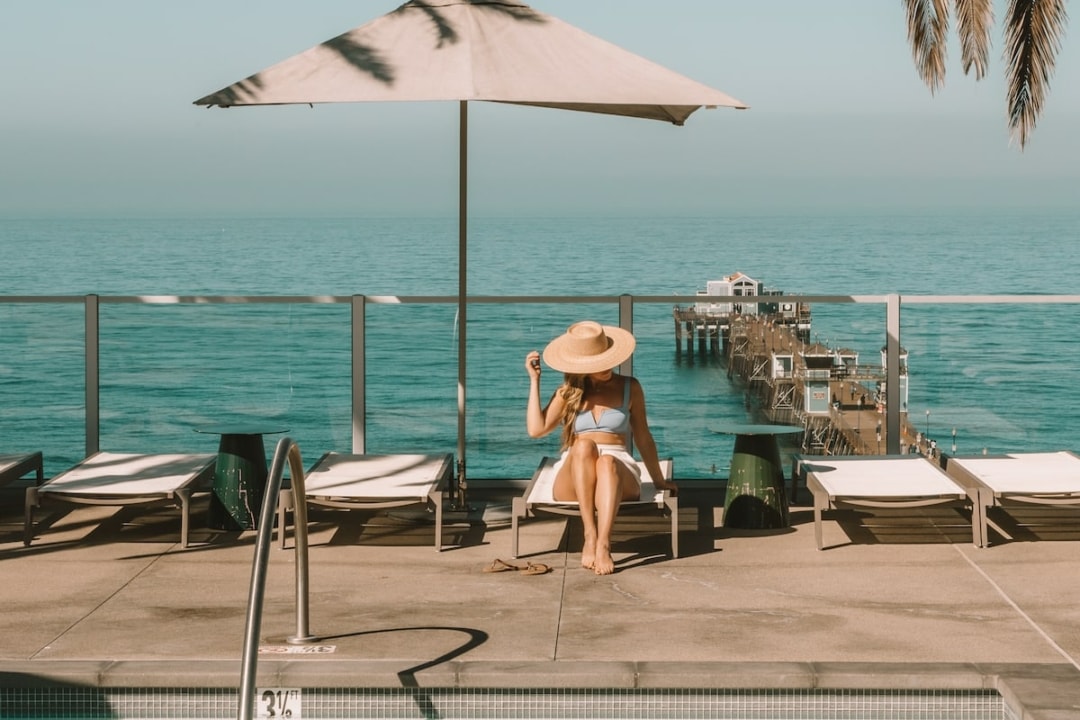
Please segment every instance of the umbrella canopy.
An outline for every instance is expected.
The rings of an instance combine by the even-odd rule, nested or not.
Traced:
[[[413,0],[391,12],[194,102],[199,105],[217,106],[406,101],[490,101],[647,118],[682,124],[691,113],[703,106],[747,107],[741,101],[665,68],[566,23],[513,0]]]
[[[735,98],[672,71],[514,0],[411,0],[395,10],[200,99],[195,105],[222,106],[408,101],[456,101],[460,103],[458,350],[458,489],[464,488],[467,253],[467,102],[488,101],[663,120],[680,126],[698,108],[722,106],[744,109],[748,106]]]

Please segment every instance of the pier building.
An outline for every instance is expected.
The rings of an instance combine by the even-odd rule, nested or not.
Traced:
[[[808,341],[811,323],[809,304],[788,302],[782,298],[782,292],[766,288],[763,283],[739,271],[718,280],[707,281],[705,290],[697,290],[697,301],[686,307],[676,306],[674,310],[676,349],[680,354],[685,344],[686,356],[692,360],[695,344],[699,353],[710,352],[716,355],[722,355],[732,317],[767,315],[776,323],[792,327],[800,339]],[[768,298],[768,300],[742,300],[742,298]]]

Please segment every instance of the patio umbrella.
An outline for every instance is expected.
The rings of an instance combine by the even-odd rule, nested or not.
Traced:
[[[455,101],[459,103],[459,205],[457,498],[460,504],[465,484],[465,433],[467,249],[467,102],[487,101],[654,119],[681,125],[699,107],[748,107],[733,97],[674,72],[515,0],[412,0],[389,13],[195,101],[195,105],[220,106],[409,101]]]

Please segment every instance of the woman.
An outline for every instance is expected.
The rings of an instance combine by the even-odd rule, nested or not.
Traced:
[[[539,438],[562,426],[562,454],[556,466],[553,498],[578,502],[585,531],[581,565],[602,576],[614,572],[614,562],[610,552],[610,536],[620,502],[640,498],[641,470],[628,450],[631,439],[656,486],[677,494],[677,485],[663,478],[654,440],[648,426],[643,389],[635,378],[614,373],[613,369],[630,357],[636,344],[632,334],[619,328],[586,321],[571,325],[567,332],[547,345],[542,356],[546,365],[564,373],[564,381],[543,408],[540,399],[540,354],[534,350],[526,356],[526,368],[531,380],[525,421],[530,437]]]

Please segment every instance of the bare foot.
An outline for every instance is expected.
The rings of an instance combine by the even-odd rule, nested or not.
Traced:
[[[593,563],[592,568],[597,575],[605,575],[614,573],[614,562],[608,547],[604,546],[597,549],[596,555]]]
[[[595,538],[585,537],[583,545],[581,561],[582,568],[593,569],[594,567],[596,555],[596,542]]]

